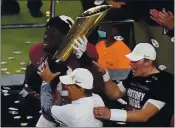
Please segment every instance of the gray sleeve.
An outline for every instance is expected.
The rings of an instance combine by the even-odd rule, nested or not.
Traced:
[[[41,86],[41,97],[40,95],[41,99],[40,98],[41,102],[41,110],[47,114],[51,115],[51,108],[54,104],[53,97],[52,98],[52,93],[51,89],[50,84],[47,84],[47,83]]]

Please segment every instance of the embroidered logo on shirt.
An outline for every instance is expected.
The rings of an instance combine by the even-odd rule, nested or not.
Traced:
[[[153,81],[146,80],[146,83],[152,82]]]

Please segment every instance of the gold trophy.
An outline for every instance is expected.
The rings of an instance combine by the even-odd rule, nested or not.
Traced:
[[[87,36],[97,25],[104,17],[112,6],[110,5],[101,5],[89,9],[83,13],[82,14],[81,16],[77,17],[75,22],[71,29],[69,31],[67,35],[68,39],[68,41],[67,43],[63,43],[60,45],[53,58],[58,60],[56,62],[62,61],[65,62],[73,52],[73,49],[71,45],[74,45],[75,43],[74,39],[75,40],[78,37],[83,35]]]

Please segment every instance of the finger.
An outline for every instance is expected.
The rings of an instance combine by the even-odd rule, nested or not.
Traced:
[[[165,19],[166,17],[166,15],[161,12],[159,12],[159,16],[161,19]]]
[[[71,45],[74,50],[77,51],[79,50],[79,48],[73,45]]]
[[[84,40],[80,37],[78,37],[79,42],[80,44],[84,44]]]
[[[164,24],[164,20],[162,19],[158,19],[158,23],[161,23],[162,26]]]
[[[83,47],[81,46],[83,45],[79,42],[76,42],[75,45],[79,48]]]
[[[88,41],[85,35],[82,36],[84,37],[82,37],[84,41],[85,45],[86,45]]]
[[[74,46],[78,46],[77,47],[81,45],[81,43],[76,39],[73,41],[75,42]]]
[[[49,66],[47,61],[45,61],[45,67],[49,69]]]
[[[156,22],[161,25],[162,23],[157,19],[151,16],[150,18]]]
[[[55,77],[61,74],[62,73],[58,72],[53,74],[54,76]]]
[[[168,14],[165,9],[164,7],[162,11],[164,15],[165,14],[167,17],[168,15]]]
[[[171,16],[173,16],[173,13],[170,11],[168,11],[168,14]]]

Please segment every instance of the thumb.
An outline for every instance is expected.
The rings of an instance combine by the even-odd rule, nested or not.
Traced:
[[[53,76],[54,78],[62,73],[58,72],[56,73],[54,73]]]

